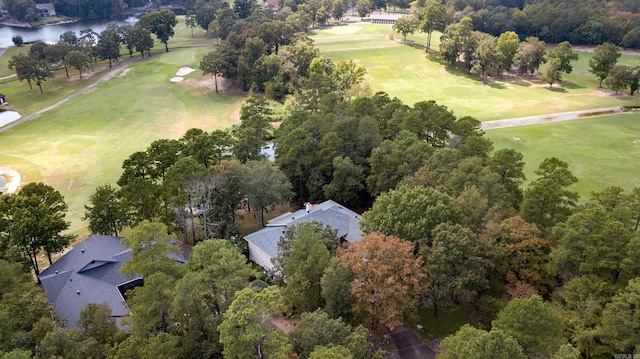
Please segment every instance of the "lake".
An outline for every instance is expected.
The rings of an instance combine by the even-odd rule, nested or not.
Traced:
[[[29,28],[13,27],[4,25],[0,25],[0,48],[13,46],[12,37],[15,35],[21,35],[24,42],[42,41],[51,44],[58,42],[61,34],[67,31],[73,31],[79,36],[80,30],[90,28],[95,32],[99,33],[105,29],[109,23],[114,22],[120,25],[128,24],[133,25],[139,20],[134,17],[119,17],[119,18],[88,20],[79,21],[75,22],[49,25],[35,28]]]

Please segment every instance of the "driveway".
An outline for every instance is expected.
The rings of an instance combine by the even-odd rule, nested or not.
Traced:
[[[426,345],[412,329],[406,325],[402,325],[397,327],[393,330],[391,335],[398,350],[399,356],[403,359],[435,359],[436,355],[434,351]]]

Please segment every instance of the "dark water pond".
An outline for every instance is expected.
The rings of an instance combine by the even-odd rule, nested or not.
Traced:
[[[99,33],[105,29],[109,23],[114,22],[120,25],[128,24],[134,26],[138,19],[134,17],[119,17],[119,18],[88,20],[69,23],[49,25],[36,28],[29,28],[13,27],[4,25],[0,25],[0,48],[13,46],[12,37],[20,34],[25,42],[42,41],[50,44],[58,42],[61,34],[67,31],[73,31],[79,35],[80,30],[90,28]]]

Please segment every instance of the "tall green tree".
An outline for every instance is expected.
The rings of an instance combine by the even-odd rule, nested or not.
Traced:
[[[212,239],[199,243],[194,247],[187,265],[187,273],[176,283],[174,296],[169,309],[169,317],[174,324],[173,332],[183,338],[183,349],[191,355],[200,357],[221,355],[222,347],[219,341],[218,327],[236,292],[246,287],[249,279],[256,274],[247,262],[245,257],[226,240]]]
[[[551,52],[550,50],[548,57],[549,59],[556,58],[559,60],[559,70],[568,74],[572,72],[573,68],[571,63],[578,60],[579,56],[577,52],[573,50],[571,44],[567,41],[563,41],[556,46]]]
[[[216,51],[211,51],[204,56],[200,63],[199,68],[203,71],[203,75],[212,75],[214,78],[215,90],[218,94],[218,76],[221,76],[223,72],[223,67],[225,66],[224,61],[225,60],[221,53]]]
[[[460,210],[454,207],[452,199],[445,194],[431,188],[400,186],[397,190],[393,190],[379,196],[371,209],[363,214],[360,225],[365,233],[379,232],[388,235],[393,235],[412,242],[424,241],[428,244],[431,244],[432,232],[439,224],[448,222],[456,224],[460,217]]]
[[[27,80],[31,90],[32,88],[32,81],[40,88],[40,92],[43,93],[42,84],[49,77],[53,77],[53,73],[47,69],[44,60],[40,60],[33,56],[20,53],[12,56],[12,57],[9,61],[8,68],[15,71],[17,76],[20,81]]]
[[[523,194],[521,187],[522,183],[527,179],[523,171],[524,166],[523,155],[519,152],[512,149],[501,149],[494,152],[492,156],[489,160],[489,168],[500,176],[500,182],[508,192],[514,208],[518,208],[522,200]]]
[[[432,150],[426,142],[419,139],[416,134],[410,132],[405,130],[401,132],[392,140],[385,140],[376,148],[372,150],[368,160],[370,164],[370,175],[366,177],[367,188],[368,192],[375,196],[395,188],[404,178],[413,174],[424,165],[425,161],[430,157]]]
[[[242,187],[243,192],[246,196],[248,207],[252,210],[259,229],[264,226],[264,214],[272,210],[278,205],[287,201],[292,195],[291,188],[291,184],[283,173],[269,161],[264,160],[250,161],[245,164],[245,180]]]
[[[167,333],[170,327],[169,314],[169,309],[175,293],[176,278],[167,275],[163,270],[144,276],[144,285],[135,288],[128,293],[127,298],[127,303],[131,310],[131,314],[133,325],[131,329],[132,334],[140,337],[147,338],[152,335],[160,333]]]
[[[168,52],[168,41],[174,34],[174,28],[177,24],[177,20],[175,15],[171,10],[163,9],[158,11],[154,11],[143,16],[139,20],[138,26],[148,30],[157,36],[158,40],[164,44],[166,52]]]
[[[624,65],[616,64],[610,71],[608,76],[605,80],[605,83],[615,92],[616,96],[620,90],[623,90],[629,87],[634,79],[633,73],[630,67]]]
[[[173,237],[169,235],[166,226],[162,224],[144,221],[133,228],[131,234],[122,240],[124,245],[132,249],[132,259],[123,264],[120,271],[128,276],[139,274],[146,278],[152,274],[157,273],[163,273],[172,278],[178,278],[182,276],[184,267],[172,257],[180,251]]]
[[[4,209],[0,215],[0,222],[5,224],[4,230],[0,231],[0,239],[4,243],[18,248],[29,261],[36,274],[39,274],[38,256],[41,250],[45,252],[51,265],[52,262],[51,255],[62,251],[75,236],[61,233],[69,228],[69,222],[64,219],[68,207],[62,195],[52,187],[41,183],[31,183],[24,186],[18,194],[10,196],[2,196]]]
[[[608,76],[610,71],[616,64],[621,54],[619,47],[609,42],[605,42],[595,48],[592,58],[589,60],[590,72],[596,76],[599,80],[599,86],[601,89],[603,80]]]
[[[562,222],[568,218],[579,197],[578,193],[570,190],[567,188],[578,181],[568,168],[568,164],[555,157],[544,159],[535,173],[540,177],[531,183],[525,193],[521,211],[521,215],[527,222],[534,223],[544,234],[548,234],[552,227],[558,223]]]
[[[80,334],[83,340],[84,339],[92,338],[100,344],[107,344],[107,349],[115,339],[115,336],[118,330],[115,320],[112,316],[112,311],[110,306],[105,303],[90,303],[85,306],[80,313],[80,316],[76,324],[80,329]]]
[[[363,19],[371,13],[372,9],[372,4],[370,0],[358,0],[356,6],[357,11],[359,16]]]
[[[287,229],[278,244],[279,252],[275,260],[276,267],[287,284],[283,292],[284,305],[288,313],[299,313],[313,311],[323,306],[321,280],[331,257],[331,253],[335,253],[339,241],[336,235],[336,231],[327,226],[323,227],[321,223],[313,221],[300,223]]]
[[[116,61],[117,62],[120,57],[120,48],[122,40],[120,36],[121,32],[119,28],[115,23],[111,23],[100,33],[98,37],[97,48],[97,52],[102,59],[109,59],[109,67],[112,67],[112,62]]]
[[[411,15],[406,15],[397,19],[393,26],[392,25],[393,30],[403,35],[403,42],[406,42],[406,38],[408,34],[413,34],[417,29],[419,24],[418,20],[415,16]]]
[[[497,45],[497,38],[488,34],[482,34],[478,41],[478,46],[474,55],[477,61],[476,65],[474,65],[473,71],[480,74],[483,79],[485,79],[487,75],[491,75],[496,74],[499,67],[499,57],[496,49]]]
[[[77,50],[70,50],[65,57],[65,62],[70,66],[74,68],[79,71],[80,80],[82,78],[82,73],[89,69],[89,65],[91,64],[91,60],[87,54],[81,51]]]
[[[321,279],[322,295],[325,302],[324,310],[331,318],[341,318],[348,322],[353,318],[352,307],[354,299],[349,289],[349,285],[353,279],[353,274],[348,265],[336,257],[330,259]]]
[[[542,74],[541,79],[544,82],[549,83],[549,88],[552,88],[553,84],[562,81],[562,76],[560,68],[561,64],[559,58],[550,58],[548,66],[546,71]]]
[[[297,353],[299,358],[304,359],[309,358],[309,356],[316,346],[325,346],[340,345],[351,332],[351,328],[340,319],[331,319],[323,310],[317,310],[313,312],[302,313],[299,325],[290,334],[291,341],[294,351]]]
[[[612,301],[605,306],[602,316],[603,341],[612,348],[611,353],[635,353],[640,347],[640,339],[637,334],[640,330],[640,312],[637,310],[640,305],[640,278],[636,278],[629,281],[627,286],[613,297]]]
[[[600,205],[589,203],[580,207],[565,221],[554,230],[554,236],[558,238],[556,245],[551,253],[552,262],[560,277],[566,280],[581,275],[594,274],[613,284],[621,280],[622,265],[627,252],[632,247],[627,247],[633,234],[615,214],[609,213]]]
[[[446,25],[446,21],[447,15],[445,6],[440,1],[429,1],[422,11],[420,13],[420,18],[421,20],[419,26],[420,31],[427,33],[426,52],[429,52],[431,45],[431,38],[433,31],[443,31]]]
[[[47,299],[44,292],[34,284],[33,276],[22,263],[11,263],[4,259],[0,259],[0,272],[7,274],[0,277],[0,351],[10,351],[14,348],[25,347],[32,349],[46,334],[46,332],[39,337],[35,335],[36,329],[41,318],[49,318],[54,309]],[[49,329],[55,325],[51,322]],[[4,212],[0,208],[0,213]]]
[[[270,123],[270,118],[272,112],[265,97],[253,93],[242,106],[240,112],[240,116],[241,124],[232,130],[236,140],[233,147],[233,151],[235,158],[244,163],[250,160],[258,160],[262,158],[261,151],[270,134],[272,127]]]
[[[364,189],[364,169],[360,166],[354,164],[350,157],[335,157],[333,160],[333,172],[331,182],[323,186],[323,191],[326,197],[334,200],[339,203],[349,206],[358,203],[359,195]]]
[[[447,304],[452,304],[460,300],[471,301],[483,290],[488,286],[487,274],[492,265],[491,260],[486,255],[491,252],[489,244],[478,239],[476,235],[468,229],[458,225],[441,224],[434,228],[432,245],[422,251],[424,258],[424,265],[428,273],[427,281],[430,288],[429,295],[432,300],[434,312]]]
[[[460,359],[464,358],[475,359],[489,358],[500,359],[523,359],[527,358],[517,340],[503,331],[498,329],[493,329],[489,332],[475,328],[468,324],[464,324],[455,334],[446,338],[441,342],[440,347],[446,352],[437,355],[437,359]]]
[[[554,292],[555,302],[564,321],[572,343],[574,343],[577,349],[587,357],[595,358],[609,355],[609,348],[603,345],[601,319],[605,304],[610,301],[615,292],[615,286],[592,274],[585,275],[571,279],[561,288]]]
[[[246,288],[238,292],[225,315],[223,321],[218,328],[220,332],[220,342],[224,347],[224,357],[231,359],[257,358],[262,359],[270,358],[279,359],[285,359],[292,350],[286,334],[280,330],[264,327],[263,320],[267,314],[274,313],[279,310],[282,299],[282,295],[277,287],[272,286],[259,291],[250,288]]]
[[[551,304],[543,301],[541,297],[536,294],[528,298],[519,298],[511,300],[505,308],[499,312],[497,317],[492,324],[492,328],[501,330],[506,334],[511,336],[517,340],[523,348],[526,353],[532,356],[541,356],[545,357],[549,356],[558,349],[561,345],[566,343],[566,339],[563,335],[564,327],[562,319],[556,312]]]
[[[85,209],[85,215],[81,219],[88,222],[88,229],[93,233],[118,236],[118,233],[128,224],[128,213],[122,203],[119,191],[109,184],[97,187],[95,191],[89,196],[89,203],[84,205]]]
[[[520,41],[517,34],[512,31],[508,31],[499,35],[497,42],[496,49],[498,53],[500,69],[502,71],[509,71],[514,62],[515,56],[517,53],[520,46]]]
[[[546,46],[545,42],[540,40],[536,37],[527,37],[524,41],[520,43],[518,50],[514,58],[514,62],[517,67],[520,74],[530,73],[532,77],[540,66],[547,61],[546,56]]]

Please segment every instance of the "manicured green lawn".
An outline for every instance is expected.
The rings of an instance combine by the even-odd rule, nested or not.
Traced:
[[[15,71],[9,69],[8,67],[9,61],[13,55],[20,53],[26,53],[30,50],[28,45],[24,45],[19,47],[13,46],[7,48],[5,52],[0,58],[0,78],[8,76],[15,74]],[[5,81],[0,81],[1,84]]]
[[[455,307],[443,309],[435,316],[431,308],[419,308],[418,313],[419,319],[417,323],[412,324],[414,330],[418,323],[423,325],[423,331],[421,332],[416,331],[426,343],[454,334],[462,325],[471,323],[470,316],[471,312],[468,308],[460,306],[461,307]]]
[[[512,148],[523,153],[526,164],[525,173],[529,181],[536,179],[534,172],[544,158],[555,156],[569,163],[569,168],[580,181],[573,187],[585,198],[589,198],[591,192],[600,190],[606,186],[619,186],[628,191],[635,187],[639,187],[640,167],[640,112],[538,125],[489,130],[486,132],[486,136],[493,141],[496,149]]]
[[[426,100],[434,100],[452,109],[457,116],[469,115],[482,120],[488,120],[620,105],[640,105],[640,96],[612,96],[610,91],[597,89],[598,80],[587,71],[590,53],[581,51],[579,60],[574,67],[574,73],[564,76],[562,87],[551,90],[537,79],[508,77],[503,80],[484,83],[476,76],[462,73],[441,63],[437,52],[440,34],[434,33],[432,37],[432,51],[428,56],[424,50],[426,35],[418,33],[407,37],[415,43],[402,43],[400,35],[394,34],[395,40],[390,40],[391,25],[382,25],[359,23],[346,24],[313,31],[312,36],[321,53],[338,60],[353,60],[366,67],[368,73],[365,80],[373,91],[384,91],[401,99],[408,104]],[[623,55],[618,63],[636,66],[640,64],[640,57]]]
[[[229,127],[243,98],[242,94],[217,95],[203,87],[190,86],[187,81],[176,85],[169,82],[179,68],[186,65],[197,69],[201,56],[211,49],[193,47],[188,43],[172,40],[169,45],[171,51],[167,53],[156,43],[156,52],[148,59],[131,63],[126,71],[88,92],[41,116],[0,134],[0,164],[16,169],[22,174],[24,182],[43,181],[61,191],[70,207],[68,217],[72,222],[71,231],[86,235],[85,223],[79,221],[83,214],[83,206],[96,186],[117,181],[121,173],[121,162],[135,151],[143,150],[154,140],[161,138],[179,138],[188,128],[197,127],[207,130]],[[29,93],[27,84],[19,84],[19,96],[14,96],[16,104],[11,106],[26,111],[65,96],[57,92],[69,93],[90,83],[86,82],[81,86],[74,84],[60,84],[60,88],[52,89],[52,81],[45,83],[45,96],[34,91]],[[199,70],[187,76],[187,80],[199,80],[202,74]]]

